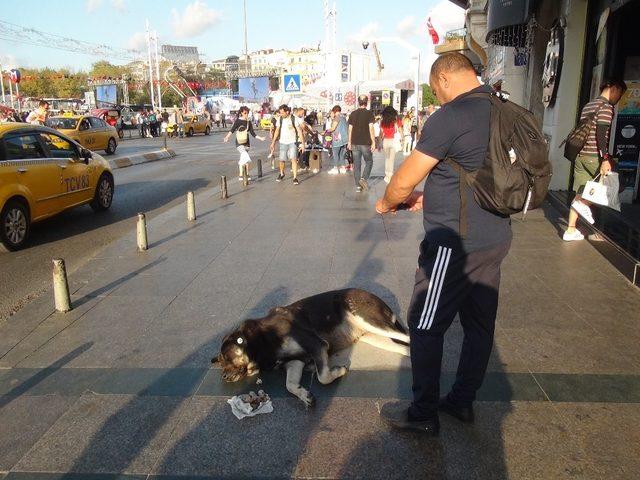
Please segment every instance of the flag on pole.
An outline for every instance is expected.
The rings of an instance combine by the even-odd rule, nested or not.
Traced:
[[[435,45],[439,44],[440,41],[439,36],[437,32],[434,28],[431,21],[431,20],[430,16],[427,21],[427,28],[431,37],[433,44]]]

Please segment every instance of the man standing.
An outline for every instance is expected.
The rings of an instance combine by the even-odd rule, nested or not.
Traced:
[[[576,158],[574,165],[574,189],[577,193],[570,210],[567,229],[563,236],[563,240],[568,241],[584,240],[584,235],[575,227],[579,214],[588,222],[594,224],[594,219],[588,202],[582,199],[581,194],[587,182],[594,179],[599,175],[606,175],[612,170],[612,161],[609,152],[609,143],[610,131],[614,113],[614,108],[628,87],[623,81],[615,80],[606,80],[600,85],[601,93],[599,97],[585,105],[581,113],[581,122],[595,114],[585,145]]]
[[[39,106],[27,115],[26,122],[35,125],[45,125],[48,116],[49,108],[49,103],[43,100],[39,101]]]
[[[294,109],[294,115],[296,116],[300,126],[303,136],[298,142],[304,145],[307,143],[307,140],[311,140],[311,136],[315,133],[314,132],[310,124],[306,122],[305,113],[305,109],[301,107]],[[304,170],[308,170],[309,166],[309,161],[310,151],[304,150],[300,150],[299,158],[300,162],[300,167]]]
[[[284,104],[278,108],[280,114],[272,140],[269,154],[273,155],[275,148],[275,142],[279,140],[279,174],[275,181],[281,182],[285,176],[285,163],[288,159],[291,163],[294,185],[300,185],[297,177],[298,167],[297,162],[298,150],[304,152],[303,134],[299,120],[296,116],[291,114],[291,110],[288,105]]]
[[[408,313],[413,384],[413,400],[410,405],[399,403],[386,404],[381,411],[382,418],[394,427],[435,435],[439,432],[438,409],[464,422],[472,422],[474,418],[472,406],[476,393],[482,383],[491,352],[498,301],[501,262],[507,254],[511,243],[510,218],[499,216],[481,208],[475,201],[470,187],[465,187],[466,206],[461,202],[459,176],[447,158],[451,158],[467,171],[474,171],[481,167],[486,157],[490,131],[490,87],[480,85],[471,62],[463,54],[451,53],[439,57],[432,66],[429,82],[443,107],[428,119],[416,148],[399,168],[376,206],[378,213],[392,212],[404,201],[413,212],[423,208],[425,236],[421,244],[415,285]],[[439,387],[444,335],[457,314],[460,319],[464,336],[455,383],[448,395],[440,399]],[[426,177],[424,192],[413,190]],[[461,221],[461,208],[466,209]]]
[[[373,113],[367,109],[368,99],[368,95],[360,95],[358,98],[358,104],[359,108],[352,112],[349,118],[348,145],[347,148],[353,152],[354,168],[354,178],[357,192],[368,189],[368,181],[373,165],[373,159],[372,154],[375,148],[375,137],[373,125],[375,121]],[[362,172],[362,162],[363,158],[365,163],[364,170]]]

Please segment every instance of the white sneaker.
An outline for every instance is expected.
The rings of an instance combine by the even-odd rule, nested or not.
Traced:
[[[583,240],[584,236],[579,230],[575,229],[573,232],[569,233],[569,231],[565,231],[564,235],[563,236],[563,240],[568,242],[573,241]]]
[[[594,219],[590,208],[582,202],[575,201],[571,203],[571,207],[590,224],[594,224]]]
[[[384,178],[384,182],[388,184],[389,182],[390,184],[390,181],[391,177],[389,176],[385,176]]]
[[[342,174],[346,174],[347,172],[346,167],[342,166],[340,167],[339,168],[339,173]]]
[[[335,167],[334,167],[327,172],[330,175],[335,175],[339,173],[339,169]]]

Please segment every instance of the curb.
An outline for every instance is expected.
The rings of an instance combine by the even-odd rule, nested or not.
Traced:
[[[112,169],[124,168],[132,166],[164,159],[174,157],[177,155],[174,150],[168,149],[163,149],[157,151],[117,158],[117,159],[108,159],[109,164]]]

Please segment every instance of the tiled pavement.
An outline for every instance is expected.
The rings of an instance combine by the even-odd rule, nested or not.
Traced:
[[[50,295],[34,301],[0,327],[0,479],[229,478],[431,478],[464,479],[640,478],[640,295],[587,243],[564,244],[559,237],[560,219],[551,207],[530,214],[525,223],[515,219],[513,248],[504,265],[496,344],[477,407],[477,422],[470,427],[443,417],[441,436],[434,440],[388,430],[380,421],[377,408],[389,399],[410,397],[410,373],[407,360],[362,344],[346,354],[352,370],[333,386],[321,386],[308,375],[304,381],[319,399],[315,409],[308,411],[284,390],[283,372],[262,375],[265,390],[274,397],[274,413],[238,422],[224,401],[233,393],[257,388],[252,384],[223,385],[218,370],[208,368],[224,333],[240,319],[265,313],[268,309],[327,289],[349,286],[366,288],[381,296],[404,319],[412,285],[421,226],[420,216],[405,212],[383,218],[375,214],[372,205],[384,186],[377,178],[370,193],[356,194],[350,177],[320,175],[306,177],[298,188],[289,182],[275,184],[272,174],[244,189],[234,183],[231,197],[224,202],[211,192],[197,197],[198,221],[189,225],[183,207],[167,212],[149,224],[150,251],[136,253],[134,233],[117,242],[70,278],[75,309],[67,314],[53,314]],[[456,321],[446,337],[443,388],[451,383],[461,342],[461,327]]]

